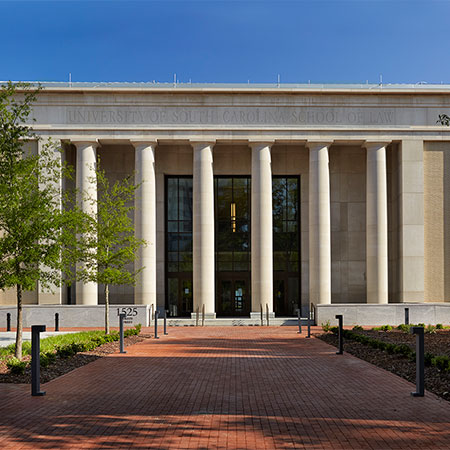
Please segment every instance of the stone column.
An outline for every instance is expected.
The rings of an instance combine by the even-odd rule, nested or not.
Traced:
[[[97,205],[92,203],[85,198],[85,195],[94,200],[97,200],[96,164],[96,149],[98,145],[97,141],[82,141],[78,142],[72,142],[76,147],[77,151],[76,176],[76,186],[78,194],[78,201],[83,211],[89,214],[97,214]],[[91,282],[76,282],[76,304],[89,305],[98,305],[98,287],[97,283]]]
[[[313,304],[331,304],[331,237],[330,214],[330,190],[329,157],[328,151],[331,143],[327,142],[308,142],[307,145],[310,151],[309,158],[309,246],[310,300]]]
[[[62,304],[63,300],[62,287],[55,284],[53,284],[48,288],[44,288],[39,280],[36,286],[38,286],[37,293],[37,302],[39,305],[46,304]],[[55,163],[61,167],[63,163],[64,154],[60,150],[59,146],[55,147],[52,146],[50,139],[42,138],[36,142],[38,155],[49,145],[51,149],[51,156]],[[63,184],[62,171],[59,169],[59,179],[55,181],[52,187],[58,190],[58,203],[57,207],[60,211],[62,208],[62,198]],[[30,294],[34,294],[34,292],[25,291],[23,296],[30,296]],[[50,270],[42,264],[41,268],[44,272]],[[31,142],[26,145],[34,147],[33,143]],[[61,271],[58,271],[60,278],[62,275]],[[45,188],[45,185],[40,184],[40,187]]]
[[[399,249],[399,302],[424,302],[425,267],[424,262],[425,258],[424,209],[424,173],[423,150],[424,144],[422,140],[403,140],[400,145],[398,156],[398,165],[399,189],[398,196],[400,213],[398,227],[400,244]]]
[[[364,145],[367,150],[366,198],[366,256],[367,290],[367,303],[384,304],[388,303],[388,240],[387,217],[387,186],[386,163],[386,149],[387,143],[383,142],[370,142],[366,141]]]
[[[215,318],[215,251],[214,228],[214,189],[213,166],[213,142],[192,142],[193,150],[193,293],[193,297],[194,315],[198,309],[201,314],[203,305],[205,309],[205,316],[209,318]]]
[[[271,143],[249,143],[252,150],[251,187],[251,287],[252,313],[260,313],[261,304],[265,315],[267,304],[269,308],[269,313],[273,313],[273,242],[272,179],[271,156]]]
[[[146,241],[146,245],[140,247],[137,253],[135,263],[135,270],[141,270],[137,277],[134,293],[134,304],[141,304],[152,305],[156,309],[156,193],[155,170],[155,155],[156,141],[151,142],[133,142],[135,149],[135,182],[138,187],[135,192],[135,217],[134,221],[135,231],[135,236]]]

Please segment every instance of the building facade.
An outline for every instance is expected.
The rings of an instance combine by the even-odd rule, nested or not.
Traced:
[[[136,285],[112,288],[110,301],[117,304],[151,304],[166,308],[171,316],[182,317],[202,309],[208,317],[259,315],[261,308],[279,316],[291,316],[311,305],[450,302],[450,128],[435,123],[439,114],[450,112],[450,86],[369,85],[349,86],[283,85],[279,86],[237,85],[80,84],[46,83],[35,104],[33,128],[44,140],[50,138],[63,146],[62,158],[76,167],[75,187],[96,193],[92,172],[97,155],[112,181],[134,174],[137,185],[134,220],[136,235],[149,244],[140,250],[135,267],[143,268]],[[48,292],[26,293],[27,304],[72,304],[95,305],[103,302],[103,289],[93,283]],[[0,304],[15,303],[14,292],[2,292]]]

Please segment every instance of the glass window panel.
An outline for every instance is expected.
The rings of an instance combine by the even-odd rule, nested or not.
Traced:
[[[236,224],[236,228],[238,232],[248,233],[249,231],[249,224],[248,222],[238,221]]]
[[[288,214],[287,219],[292,220],[297,220],[298,210],[298,178],[288,178]]]
[[[232,271],[232,262],[220,262],[220,260],[217,264],[219,272],[220,271]]]
[[[274,252],[273,266],[275,271],[285,271],[287,267],[286,259],[286,254],[283,252]]]
[[[218,252],[217,255],[217,260],[222,261],[228,261],[228,262],[233,260],[233,253],[231,252]]]
[[[249,253],[247,252],[243,252],[235,251],[233,255],[234,262],[235,261],[237,261],[244,262],[249,260]]]
[[[177,316],[178,314],[178,281],[180,281],[176,278],[169,278],[168,281],[168,294],[169,312],[170,316]]]
[[[178,220],[178,178],[167,178],[167,216],[169,220]]]
[[[169,262],[168,265],[168,272],[178,272],[178,263],[176,262]]]
[[[234,244],[234,250],[237,251],[248,251],[249,249],[249,234],[247,233],[243,233],[237,232],[235,233],[231,233],[233,234]]]
[[[188,262],[192,262],[192,252],[182,252],[180,251],[178,255],[179,255],[179,261]]]
[[[222,279],[220,288],[221,304],[222,311],[225,313],[230,313],[232,309],[231,306],[231,281],[227,280],[223,280]]]
[[[170,232],[177,232],[178,230],[178,222],[176,221],[169,221],[167,231]]]
[[[293,252],[289,252],[289,260],[293,262],[299,260],[299,255],[298,251],[291,251]]]
[[[190,272],[193,270],[193,266],[192,261],[181,261],[180,259],[179,268],[179,272]]]
[[[288,221],[287,224],[287,231],[290,232],[297,232],[297,228],[298,226],[297,221]]]
[[[291,315],[297,314],[297,310],[299,306],[300,302],[299,293],[299,277],[288,277],[288,301],[289,309],[288,313]]]
[[[239,312],[243,311],[244,307],[244,303],[246,295],[246,284],[245,280],[236,280],[234,284],[234,303],[235,311]]]
[[[168,260],[169,262],[178,261],[178,253],[176,252],[168,252]]]
[[[231,228],[231,221],[229,220],[225,221],[222,221],[218,222],[218,230],[219,234],[222,233],[226,233],[230,232]]]
[[[176,233],[169,233],[167,234],[168,244],[168,251],[171,252],[178,251],[178,234]]]
[[[192,288],[192,284],[193,284],[192,280],[188,280],[184,279],[185,280],[182,280],[181,298],[181,302],[182,314],[188,314],[192,312],[193,311],[193,307],[192,294],[193,296]]]
[[[283,280],[276,280],[275,278],[274,283],[274,307],[275,311],[279,314],[283,313],[285,309],[285,281]]]
[[[282,179],[278,178],[274,178],[272,187],[273,193],[273,212],[274,218],[281,219],[283,218],[283,213],[285,201],[285,190],[283,182],[282,184]]]
[[[188,251],[192,251],[192,234],[190,233],[180,233],[179,236],[179,250],[180,252],[184,251],[184,252]]]
[[[289,272],[298,272],[299,268],[298,262],[289,262]]]
[[[188,178],[179,178],[179,220],[192,220],[192,179]]]
[[[183,232],[192,232],[192,221],[180,221],[179,223],[180,231]]]
[[[235,261],[233,267],[234,267],[234,271],[248,271],[249,269],[249,263],[247,262],[243,262]]]
[[[232,178],[217,178],[217,214],[219,220],[230,221],[231,212],[232,194]]]
[[[237,234],[236,233],[232,233],[231,229],[229,228],[225,231],[220,232],[218,236],[217,237],[217,250],[220,251],[232,251],[233,249],[233,234]]]

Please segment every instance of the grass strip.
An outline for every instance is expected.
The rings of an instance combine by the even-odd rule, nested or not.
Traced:
[[[55,361],[57,357],[62,358],[69,358],[80,352],[90,351],[106,343],[119,340],[119,334],[116,330],[106,335],[103,331],[95,330],[49,337],[41,340],[41,344],[40,363],[41,367],[46,367]],[[3,349],[1,356],[6,359],[6,364],[9,370],[13,374],[23,374],[30,362],[28,361],[23,361],[11,356],[14,352],[14,344]],[[135,335],[139,335],[141,328],[141,323],[132,328],[124,330],[124,337]],[[28,355],[31,351],[31,344],[27,342],[24,343],[23,354]],[[27,345],[25,350],[25,344]]]

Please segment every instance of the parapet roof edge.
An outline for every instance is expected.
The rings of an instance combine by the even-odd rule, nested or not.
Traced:
[[[261,93],[282,93],[287,94],[310,93],[317,93],[374,94],[406,94],[410,93],[421,94],[450,94],[450,84],[338,84],[270,84],[256,83],[248,84],[190,83],[183,83],[123,82],[49,82],[29,81],[30,85],[40,84],[46,91],[55,92],[118,92],[159,92],[182,93],[188,92],[209,93],[246,93],[250,94]],[[0,85],[8,82],[0,81]]]

